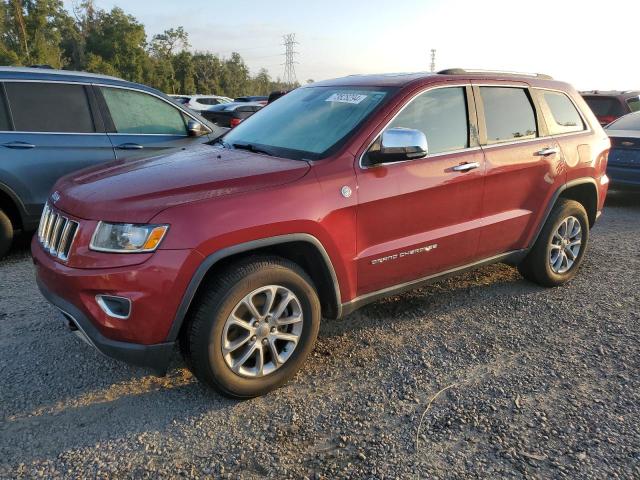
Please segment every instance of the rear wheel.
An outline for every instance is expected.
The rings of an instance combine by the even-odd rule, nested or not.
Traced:
[[[524,277],[543,286],[550,287],[560,285],[570,280],[576,275],[583,258],[587,246],[589,235],[589,224],[587,214],[582,204],[572,200],[560,199],[553,208],[534,246],[527,256],[519,266],[519,270]]]
[[[14,232],[13,226],[11,221],[4,211],[0,210],[0,258],[3,258],[8,252],[11,246],[13,240]]]
[[[286,382],[297,372],[312,349],[318,332],[321,314],[319,300],[312,282],[303,270],[293,262],[276,257],[255,258],[235,265],[212,280],[194,307],[189,328],[183,341],[189,345],[181,350],[186,354],[187,364],[199,380],[215,388],[225,395],[237,398],[248,398],[264,394]]]

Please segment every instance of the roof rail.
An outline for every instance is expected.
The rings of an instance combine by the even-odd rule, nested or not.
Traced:
[[[522,76],[535,77],[543,79],[552,79],[552,77],[548,75],[539,73],[527,73],[508,71],[491,70],[473,69],[452,68],[443,70],[437,72],[438,74],[449,75],[476,74],[497,74],[507,76]]]

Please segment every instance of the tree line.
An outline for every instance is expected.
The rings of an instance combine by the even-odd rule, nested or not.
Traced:
[[[266,95],[272,91],[289,88],[278,79],[273,80],[264,67],[253,77],[240,54],[234,52],[228,59],[209,52],[191,51],[188,34],[183,27],[170,28],[148,39],[143,23],[117,6],[109,11],[97,8],[93,0],[86,0],[75,4],[71,12],[65,9],[62,0],[0,0],[0,65],[47,65],[55,68],[85,71],[110,75],[149,85],[167,93],[200,94],[213,94],[234,97],[242,95]]]

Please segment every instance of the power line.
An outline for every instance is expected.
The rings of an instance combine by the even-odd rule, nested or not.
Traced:
[[[294,50],[294,46],[299,43],[295,39],[295,34],[291,33],[283,36],[285,49],[284,77],[283,82],[288,85],[292,86],[297,83],[295,68],[296,61],[295,60],[295,55],[299,54]]]

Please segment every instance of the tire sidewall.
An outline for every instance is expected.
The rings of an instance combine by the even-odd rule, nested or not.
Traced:
[[[292,270],[275,266],[271,266],[252,273],[231,287],[224,295],[218,305],[217,312],[212,312],[212,318],[206,331],[208,363],[208,373],[215,384],[225,391],[237,397],[251,397],[265,393],[283,384],[297,372],[312,349],[319,329],[320,317],[320,304],[313,286],[304,278]],[[292,291],[300,302],[303,314],[303,327],[299,341],[295,349],[284,365],[264,377],[254,378],[242,377],[231,370],[224,359],[222,352],[222,337],[226,320],[236,306],[248,293],[266,285],[280,285]]]

